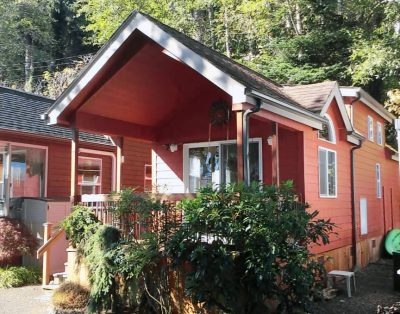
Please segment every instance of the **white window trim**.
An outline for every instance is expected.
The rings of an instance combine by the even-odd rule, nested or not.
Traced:
[[[336,134],[335,127],[333,123],[333,121],[330,116],[326,113],[324,116],[328,121],[328,131],[330,134],[332,138],[332,140],[328,140],[319,137],[319,130],[318,133],[318,139],[322,141],[334,144],[336,144]]]
[[[369,141],[374,142],[374,121],[372,117],[368,115],[367,118],[367,137]],[[370,122],[371,120],[371,124]]]
[[[202,142],[196,143],[191,143],[183,144],[183,177],[184,189],[185,193],[189,193],[189,166],[190,168],[189,159],[189,148],[199,148],[213,146],[218,146],[222,144],[236,144],[237,140],[223,140],[221,141]],[[262,156],[263,158],[262,149],[262,138],[251,138],[248,143],[253,143],[258,142],[259,148],[259,178],[260,182],[263,182],[263,163]]]
[[[102,192],[102,188],[103,170],[103,166],[102,162],[103,162],[102,158],[91,157],[83,156],[78,156],[78,165],[77,165],[79,168],[79,160],[82,159],[87,159],[96,160],[100,161],[100,178],[99,183],[93,184],[92,184],[85,182],[78,182],[79,190],[80,190],[79,192],[80,194],[82,190],[82,186],[88,186],[95,187],[99,186],[99,193],[92,193],[95,194],[101,194]]]
[[[382,182],[381,165],[378,163],[376,163],[375,167],[376,185],[376,195],[378,199],[381,199],[382,197]],[[378,173],[377,169],[379,169],[379,176],[378,178]],[[378,183],[379,185],[379,190],[378,187]]]
[[[383,146],[383,130],[382,123],[381,123],[377,121],[376,125],[377,123],[376,132],[377,132],[376,141],[377,144]],[[379,136],[380,134],[380,137]],[[380,139],[380,142],[379,140]]]
[[[11,146],[11,152],[13,148],[13,146],[20,146],[30,148],[34,148],[41,149],[45,150],[45,169],[44,173],[45,179],[44,196],[45,198],[47,197],[48,181],[48,148],[47,146],[43,146],[30,144],[20,142],[16,142],[0,141],[0,145],[3,144],[10,144]]]
[[[338,165],[337,152],[334,150],[319,146],[318,149],[318,179],[319,177],[318,184],[319,194],[320,198],[337,198],[338,189],[337,170]],[[333,152],[335,155],[335,193],[334,195],[330,195],[326,194],[326,195],[321,194],[320,187],[321,175],[319,169],[319,154],[320,150],[324,150],[328,152]],[[327,192],[329,189],[329,176],[327,175],[326,181],[327,187]],[[328,159],[326,165],[328,166]]]

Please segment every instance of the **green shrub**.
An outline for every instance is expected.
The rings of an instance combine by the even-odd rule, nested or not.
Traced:
[[[16,219],[6,218],[0,218],[0,266],[5,266],[10,263],[13,259],[17,258],[23,255],[33,255],[37,249],[38,243],[36,239],[26,227],[23,223]]]
[[[91,285],[89,309],[94,312],[95,311],[112,309],[117,310],[121,303],[118,295],[116,277],[116,268],[115,261],[111,258],[110,251],[119,243],[121,238],[120,231],[114,227],[109,225],[101,225],[92,237],[88,238],[84,245],[83,252],[84,252],[85,260],[89,268],[89,280]]]
[[[83,310],[87,307],[89,299],[89,290],[82,286],[78,284],[70,282],[67,282],[59,286],[54,292],[52,299],[53,304],[56,309],[67,310]]]
[[[67,239],[71,242],[71,244],[75,247],[85,239],[89,237],[94,234],[100,225],[100,223],[96,216],[91,209],[83,206],[78,205],[73,207],[73,212],[69,215],[61,222],[60,227],[65,230]]]
[[[264,304],[267,299],[278,299],[281,312],[290,311],[295,307],[306,308],[314,291],[319,289],[318,280],[322,276],[323,268],[313,259],[308,247],[312,244],[328,243],[330,233],[334,226],[330,221],[317,219],[318,211],[308,211],[308,205],[296,201],[291,182],[287,182],[280,187],[259,185],[255,184],[250,187],[236,184],[218,189],[203,188],[195,199],[182,201],[181,206],[185,212],[184,223],[167,245],[167,251],[176,266],[190,264],[190,270],[186,275],[186,290],[195,303],[202,302],[208,307],[234,313],[263,313],[268,312]]]
[[[0,288],[7,288],[25,286],[23,285],[39,284],[41,280],[41,272],[39,269],[22,267],[10,267],[8,268],[0,268]]]

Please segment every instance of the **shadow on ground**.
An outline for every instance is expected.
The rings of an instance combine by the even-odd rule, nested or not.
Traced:
[[[316,302],[313,306],[312,313],[337,314],[346,313],[344,314],[359,313],[376,313],[377,305],[388,306],[400,301],[400,292],[395,292],[393,289],[393,263],[391,259],[383,259],[375,263],[369,265],[363,270],[356,273],[357,292],[350,298],[348,299],[344,282],[338,283],[336,287],[340,289],[336,298],[332,300]]]

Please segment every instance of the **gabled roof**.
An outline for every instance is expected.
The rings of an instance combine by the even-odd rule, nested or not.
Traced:
[[[233,103],[240,103],[247,102],[255,104],[255,97],[260,98],[267,104],[280,112],[291,111],[286,115],[294,119],[298,116],[300,122],[316,128],[322,128],[323,119],[318,115],[301,106],[298,102],[290,97],[282,90],[282,86],[273,82],[262,75],[236,62],[194,40],[174,29],[165,25],[149,16],[135,10],[124,22],[103,47],[99,51],[89,64],[56,101],[52,107],[47,111],[47,119],[50,124],[56,124],[59,118],[69,105],[74,103],[80,94],[89,86],[91,82],[134,32],[140,32],[155,42],[180,61],[190,67],[231,96]]]
[[[41,115],[55,102],[52,99],[17,90],[4,87],[0,87],[0,130],[4,130],[25,133],[53,138],[70,139],[72,138],[72,134],[71,130],[63,127],[45,125],[47,124],[41,119]],[[107,137],[90,133],[80,132],[80,140],[86,142],[108,145],[112,145],[112,143]]]
[[[383,118],[390,123],[394,123],[393,122],[396,117],[384,108],[385,107],[381,104],[374,98],[368,93],[366,91],[359,87],[340,87],[341,94],[344,96],[353,97],[359,98],[359,100],[369,107],[379,115]]]
[[[307,109],[317,113],[320,113],[324,107],[328,99],[331,94],[333,89],[337,83],[334,81],[328,81],[319,83],[306,85],[299,85],[283,86],[283,91],[298,102],[302,106]]]

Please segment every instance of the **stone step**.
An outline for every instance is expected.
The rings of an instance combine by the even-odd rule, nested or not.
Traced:
[[[57,285],[61,284],[62,283],[66,280],[67,277],[67,273],[65,272],[59,272],[61,273],[57,273],[53,274],[53,279],[54,277],[53,283]]]
[[[46,285],[42,285],[42,288],[45,290],[54,290],[58,288],[60,286],[57,284],[52,283],[54,282],[50,282],[50,284]]]

